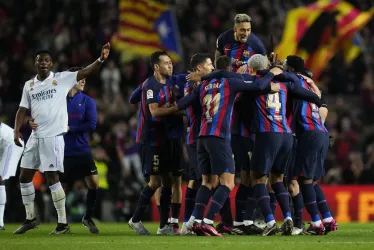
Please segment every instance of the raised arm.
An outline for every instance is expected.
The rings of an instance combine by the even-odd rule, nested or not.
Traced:
[[[316,94],[311,91],[305,89],[298,84],[296,84],[293,82],[288,82],[288,88],[290,91],[290,92],[294,94],[300,98],[306,101],[314,103],[319,107],[322,105],[321,100]]]
[[[88,77],[90,74],[99,70],[103,62],[108,58],[110,50],[110,43],[106,43],[102,48],[101,54],[99,58],[94,62],[86,67],[78,71],[77,76],[77,82]]]
[[[188,108],[189,106],[193,104],[195,100],[199,98],[200,93],[200,89],[201,88],[197,87],[193,89],[192,93],[189,94],[180,99],[177,103],[178,110],[184,110]]]
[[[263,77],[264,78],[253,80],[255,81],[242,81],[244,80],[234,79],[230,78],[229,81],[230,85],[233,89],[235,92],[250,91],[260,91],[271,90],[277,92],[277,90],[275,89],[271,89],[271,81],[274,77],[273,73],[270,72]],[[279,87],[278,90],[279,92]]]

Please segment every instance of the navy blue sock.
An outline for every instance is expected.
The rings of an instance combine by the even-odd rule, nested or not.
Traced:
[[[171,218],[173,218],[178,219],[180,214],[181,203],[171,203]]]
[[[246,207],[243,219],[247,221],[248,220],[254,221],[255,219],[256,201],[256,199],[254,195],[254,189],[251,187],[249,187],[248,190],[249,190],[246,205]]]
[[[139,198],[137,205],[137,206],[133,215],[132,220],[135,223],[139,222],[141,219],[143,214],[150,202],[152,197],[154,194],[156,190],[154,190],[150,187],[147,185],[142,191]]]
[[[274,192],[276,196],[276,198],[280,206],[283,213],[284,218],[290,217],[291,218],[292,218],[289,202],[289,194],[283,182],[278,182],[271,185]]]
[[[274,216],[272,213],[270,205],[270,198],[268,194],[268,192],[264,183],[259,183],[261,184],[256,184],[254,188],[254,196],[256,197],[257,203],[260,208],[263,215],[266,223],[271,221],[274,220]]]
[[[230,197],[228,197],[223,205],[223,206],[219,212],[220,215],[222,219],[222,222],[227,226],[231,226],[233,225],[233,221],[231,209],[231,202]]]
[[[231,191],[228,187],[224,185],[220,185],[220,186],[215,193],[212,198],[211,203],[209,207],[208,212],[206,218],[210,220],[214,221],[215,218],[217,213],[220,211],[229,196],[229,195]]]
[[[162,187],[160,197],[160,228],[162,228],[167,224],[169,216],[170,210],[171,201],[172,189],[170,188]]]
[[[299,193],[294,197],[292,197],[293,204],[294,210],[294,226],[300,228],[302,228],[302,219],[304,206],[302,194],[300,193]]]
[[[277,202],[275,193],[271,192],[269,194],[270,200],[270,204],[273,215],[275,214]]]
[[[190,188],[187,188],[185,196],[184,213],[184,222],[187,222],[191,216],[195,205],[195,201],[197,192],[198,191]]]
[[[248,187],[242,184],[240,184],[237,191],[235,198],[235,204],[236,208],[235,221],[238,222],[243,222],[243,218],[245,211],[246,207],[246,203],[248,195],[249,189]]]
[[[93,211],[95,207],[97,195],[97,189],[88,189],[87,195],[86,198],[86,212],[85,217],[87,218],[91,218],[93,213]]]
[[[304,202],[306,210],[307,210],[311,217],[312,222],[315,222],[320,220],[318,209],[316,201],[316,196],[313,184],[303,184],[302,186],[301,184],[303,199],[304,197]]]
[[[199,189],[196,196],[196,201],[194,209],[195,219],[201,220],[203,219],[205,210],[211,196],[212,191],[206,186],[202,185]]]
[[[157,205],[157,208],[160,215],[161,213],[161,206],[159,205]]]
[[[319,184],[315,184],[317,185],[314,185],[314,188],[316,196],[316,200],[318,205],[318,209],[321,214],[323,219],[329,218],[332,217],[328,204],[325,197],[324,193]]]

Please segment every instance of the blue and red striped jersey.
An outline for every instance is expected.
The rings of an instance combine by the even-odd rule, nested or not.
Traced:
[[[219,36],[217,40],[217,44],[216,47],[217,51],[221,53],[221,55],[225,55],[231,58],[233,71],[236,72],[242,64],[247,64],[250,57],[255,54],[259,54],[266,55],[266,51],[264,46],[262,42],[255,34],[251,33],[245,43],[240,42],[235,40],[234,30],[232,29],[226,31]]]
[[[178,103],[178,109],[184,109],[193,104],[196,99],[200,99],[200,105],[202,109],[201,122],[199,137],[202,136],[214,136],[229,139],[231,138],[230,128],[233,106],[236,94],[242,91],[270,91],[270,82],[274,75],[270,73],[259,81],[245,81],[231,78],[229,79],[224,78],[208,80],[205,81],[190,94],[181,99]]]
[[[198,99],[195,99],[194,103],[187,108],[186,111],[187,118],[188,124],[186,139],[186,144],[188,145],[197,143],[197,139],[199,134],[201,122],[201,112],[202,114],[200,103]],[[194,83],[192,82],[187,82],[185,85],[184,91],[184,95],[186,96],[192,93],[192,92],[194,88]]]
[[[296,103],[297,123],[296,122],[297,126],[296,133],[301,133],[305,131],[317,130],[327,132],[327,130],[323,123],[322,119],[320,115],[318,106],[316,104],[309,102],[301,100],[297,100]],[[303,89],[310,90],[311,90],[307,82],[300,75],[299,77],[300,83]]]
[[[290,93],[291,93],[298,97],[303,99],[314,103],[318,106],[321,106],[321,102],[319,97],[311,91],[309,91],[296,84],[293,82],[287,82],[273,81],[280,84],[280,91],[277,93],[271,93],[265,94],[255,97],[254,102],[255,109],[254,111],[253,128],[256,133],[261,132],[269,132],[292,133],[287,117],[287,106],[288,100]],[[261,78],[260,76],[257,77]]]
[[[157,103],[159,107],[170,107],[173,102],[171,90],[168,84],[163,84],[157,81],[154,76],[150,76],[143,84],[141,100],[141,112],[143,123],[141,131],[140,142],[143,143],[149,143],[153,146],[159,147],[165,144],[167,140],[167,130],[164,122],[161,117],[152,117],[148,104]]]

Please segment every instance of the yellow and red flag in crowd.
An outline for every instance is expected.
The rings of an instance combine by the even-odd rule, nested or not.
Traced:
[[[179,43],[179,36],[178,29],[175,17],[168,5],[152,0],[119,0],[119,23],[117,32],[112,37],[111,43],[113,44],[114,49],[121,51],[128,55],[135,56],[148,56],[158,50],[166,50],[174,61],[179,61],[182,53]]]
[[[335,54],[345,46],[348,48],[347,41],[351,41],[356,32],[362,28],[365,24],[369,22],[372,17],[374,12],[374,8],[367,12],[361,12],[350,4],[344,1],[338,0],[319,0],[318,2],[304,7],[294,9],[288,12],[285,26],[281,42],[275,50],[278,54],[279,58],[284,59],[289,55],[299,55],[305,60],[305,64],[313,73],[317,79],[325,67]],[[350,59],[355,58],[357,50],[352,55]]]

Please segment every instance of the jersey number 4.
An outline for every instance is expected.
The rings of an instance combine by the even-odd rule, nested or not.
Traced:
[[[212,94],[208,94],[204,97],[203,101],[206,108],[206,110],[205,115],[206,119],[211,120],[214,115],[218,112],[221,95],[220,93],[216,93],[213,98]]]
[[[275,113],[279,113],[282,106],[282,105],[279,100],[279,93],[275,93],[273,94],[268,94],[267,98],[266,105],[267,108],[271,108],[275,109]]]

